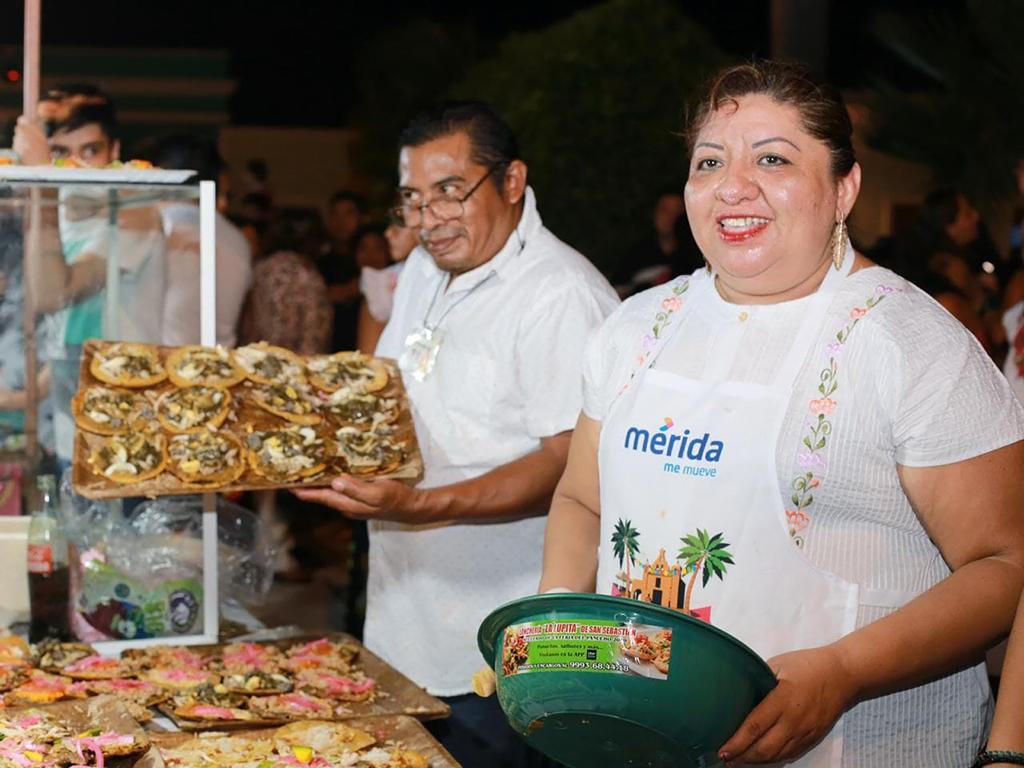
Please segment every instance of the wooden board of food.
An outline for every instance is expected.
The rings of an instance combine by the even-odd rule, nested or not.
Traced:
[[[77,425],[72,480],[76,492],[93,499],[324,486],[332,475],[346,473],[369,478],[389,478],[413,481],[422,477],[423,465],[401,376],[393,361],[350,353],[305,357],[260,343],[235,350],[197,347],[173,348],[92,340],[84,346],[79,389],[71,405]]]
[[[147,751],[152,751],[150,737],[131,716],[117,696],[105,695],[78,701],[68,701],[26,709],[7,709],[0,711],[0,722],[4,735],[0,745],[0,761],[7,759],[10,765],[44,765],[95,764],[116,768],[141,765]]]
[[[306,637],[266,643],[245,643],[193,646],[187,649],[203,658],[203,668],[217,676],[218,687],[193,689],[158,704],[157,708],[183,731],[229,730],[278,725],[297,719],[315,719],[346,721],[353,718],[406,715],[425,720],[447,717],[451,709],[359,644],[353,637],[341,633],[328,636]],[[140,663],[152,651],[126,652]],[[159,681],[158,676],[140,674],[141,678]],[[174,665],[180,668],[188,665],[181,657]]]
[[[424,720],[447,717],[451,709],[361,646],[352,636],[341,633],[324,636],[306,636],[264,643],[230,643],[189,647],[163,645],[125,651],[120,659],[99,656],[91,645],[47,640],[31,647],[18,637],[0,638],[0,709],[44,705],[62,701],[81,701],[109,694],[119,697],[137,722],[152,720],[154,706],[169,716],[182,730],[220,730],[274,725],[314,716],[338,721],[362,717],[408,715]]]
[[[406,715],[350,720],[344,723],[298,722],[276,730],[243,730],[224,735],[210,733],[200,736],[183,733],[151,734],[153,746],[151,753],[136,764],[136,768],[174,768],[201,764],[212,768],[234,766],[246,758],[266,760],[268,765],[275,768],[274,755],[282,755],[282,766],[300,763],[333,766],[349,766],[353,764],[352,754],[371,758],[374,765],[394,765],[410,768],[458,768],[458,763],[419,721]]]

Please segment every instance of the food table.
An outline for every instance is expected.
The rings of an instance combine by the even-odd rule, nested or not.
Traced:
[[[447,716],[448,708],[345,635],[264,643],[218,643],[219,611],[219,589],[216,492],[230,488],[290,487],[300,480],[260,473],[251,434],[315,427],[328,450],[319,472],[301,479],[313,484],[335,469],[413,479],[423,471],[400,378],[393,364],[359,360],[354,365],[386,371],[378,394],[352,390],[352,382],[330,380],[349,363],[302,361],[320,396],[309,409],[326,414],[293,425],[292,403],[261,396],[272,386],[249,370],[223,389],[233,407],[216,426],[203,423],[198,431],[178,422],[181,409],[167,408],[168,400],[198,391],[191,381],[148,382],[139,390],[98,375],[93,362],[117,342],[88,342],[74,364],[81,374],[62,414],[77,425],[71,476],[79,501],[91,498],[107,505],[130,495],[174,499],[177,493],[203,494],[201,537],[172,540],[171,549],[201,548],[198,599],[167,603],[168,615],[183,605],[199,616],[179,627],[167,621],[165,631],[102,638],[93,643],[47,643],[30,649],[12,638],[0,638],[0,686],[9,727],[31,729],[37,716],[49,727],[52,740],[5,738],[2,749],[68,757],[82,764],[102,764],[102,752],[114,759],[123,748],[125,764],[162,765],[163,757],[183,748],[184,736],[140,737],[128,722],[197,733],[230,730],[285,766],[309,757],[317,765],[348,764],[324,745],[319,751],[293,741],[291,754],[274,753],[277,730],[316,718],[325,733],[337,733],[348,720],[358,723],[362,748],[380,760],[390,748],[395,766],[451,766],[456,764],[417,721]],[[216,265],[212,234],[214,185],[188,183],[189,174],[137,170],[30,169],[0,166],[1,204],[9,214],[25,216],[28,230],[39,229],[42,210],[67,203],[71,188],[94,202],[92,214],[104,218],[110,229],[107,280],[103,295],[104,337],[132,338],[132,328],[123,327],[119,227],[121,210],[173,203],[200,204],[202,339],[215,354],[235,355],[213,347]],[[119,455],[108,446],[127,435],[159,432],[170,446],[198,435],[208,440],[230,416],[221,434],[226,436],[234,424],[249,424],[240,453],[229,458],[246,466],[232,479],[184,476],[182,458],[148,486],[123,481],[96,457]],[[127,429],[107,429],[100,389],[122,399],[141,398],[149,423],[126,419]],[[85,575],[95,562],[109,566],[119,538],[99,535],[76,554]],[[131,601],[139,585],[120,575],[109,584],[111,605]],[[25,259],[39,258],[39,231],[25,240]],[[176,349],[153,348],[158,360],[172,370]],[[109,633],[138,622],[93,624]],[[20,708],[53,707],[53,715],[25,714]],[[30,413],[37,406],[30,391]],[[214,742],[199,740],[202,749]]]

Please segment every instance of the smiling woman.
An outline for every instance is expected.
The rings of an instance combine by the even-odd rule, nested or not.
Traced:
[[[1007,631],[1024,577],[1024,530],[1017,511],[1024,502],[1024,411],[976,341],[935,302],[901,278],[854,252],[844,232],[861,184],[848,115],[840,96],[795,66],[760,62],[725,70],[713,80],[690,125],[691,160],[685,194],[689,222],[709,267],[631,298],[591,337],[584,358],[584,406],[549,516],[541,591],[557,587],[653,600],[716,624],[766,657],[780,682],[719,751],[724,761],[791,764],[807,768],[888,768],[894,765],[968,765],[982,741],[989,698],[981,657]],[[691,576],[677,594],[645,592],[644,584],[672,554]],[[688,441],[685,472],[647,454],[644,434],[653,449]],[[729,553],[713,574],[707,567],[705,542],[714,541]],[[627,527],[636,546],[625,563],[617,542]],[[703,459],[715,471],[701,476],[693,446],[708,440]]]

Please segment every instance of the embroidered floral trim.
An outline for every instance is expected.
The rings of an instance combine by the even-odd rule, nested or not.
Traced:
[[[828,462],[825,450],[832,434],[832,417],[839,403],[833,396],[839,388],[838,377],[838,362],[853,330],[862,318],[888,295],[902,289],[879,284],[863,304],[850,310],[847,324],[837,332],[834,340],[827,345],[828,365],[821,371],[817,390],[820,396],[809,401],[808,405],[811,415],[806,422],[807,430],[801,441],[802,447],[796,458],[797,464],[802,471],[795,476],[791,485],[793,492],[790,500],[793,506],[785,511],[789,527],[789,533],[796,545],[801,548],[804,543],[803,534],[812,522],[812,518],[808,511],[814,501],[813,491],[821,485],[827,472]]]
[[[681,276],[672,281],[670,293],[662,300],[653,325],[650,332],[644,335],[641,340],[641,352],[636,359],[634,369],[629,379],[619,392],[619,395],[628,388],[639,371],[645,367],[651,354],[658,348],[664,331],[670,324],[674,314],[680,310],[684,304],[682,296],[687,290],[689,285],[689,276]]]

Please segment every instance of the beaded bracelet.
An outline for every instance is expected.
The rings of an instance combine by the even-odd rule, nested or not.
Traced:
[[[1001,763],[1024,766],[1024,753],[1015,751],[995,750],[985,750],[979,754],[971,768],[980,768],[984,766]]]

